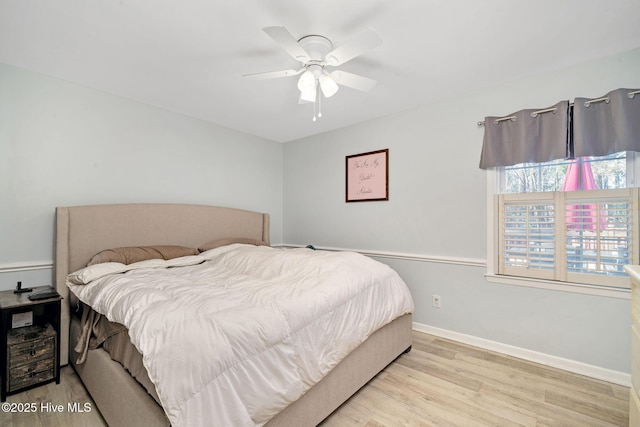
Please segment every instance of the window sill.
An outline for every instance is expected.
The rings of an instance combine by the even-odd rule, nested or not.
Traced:
[[[630,289],[626,288],[620,288],[582,284],[578,283],[562,282],[547,280],[490,274],[485,274],[485,277],[488,282],[500,284],[529,287],[590,295],[630,300],[631,296]]]

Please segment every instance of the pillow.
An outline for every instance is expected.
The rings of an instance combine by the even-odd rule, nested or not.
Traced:
[[[267,245],[264,241],[248,238],[226,238],[222,239],[219,239],[205,243],[205,244],[198,247],[199,252],[204,252],[211,249],[236,243],[249,244],[257,246]]]
[[[166,260],[191,255],[198,255],[198,249],[181,246],[167,245],[160,245],[158,246],[149,246],[123,247],[103,250],[97,254],[88,262],[87,266],[109,262],[113,262],[125,264],[129,264],[150,259],[162,259]]]
[[[72,273],[67,276],[67,282],[77,285],[84,285],[102,277],[114,273],[122,273],[127,271],[130,269],[122,263],[114,262],[106,262],[102,263],[96,263],[90,266],[88,266]]]

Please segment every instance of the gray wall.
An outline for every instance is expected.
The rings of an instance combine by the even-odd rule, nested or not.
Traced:
[[[228,206],[271,213],[271,238],[274,243],[282,242],[282,144],[240,133],[205,122],[6,65],[0,65],[0,289],[14,288],[16,279],[28,284],[51,284],[51,263],[53,259],[54,211],[56,206],[138,202],[189,203]]]
[[[541,107],[578,96],[598,96],[618,87],[640,87],[640,50],[579,66],[523,79],[472,93],[452,93],[449,100],[322,135],[281,145],[177,114],[1,64],[0,68],[0,289],[11,289],[19,279],[28,284],[50,283],[53,254],[54,206],[97,203],[164,202],[214,204],[270,212],[273,243],[304,244],[459,259],[486,259],[486,176],[477,168],[483,131],[475,123],[486,115],[500,115],[524,108]],[[410,287],[416,302],[416,322],[629,373],[629,301],[609,298],[487,283],[484,268],[472,264],[452,265],[417,260],[380,258],[398,270]],[[344,203],[344,156],[383,148],[390,148],[390,198],[389,202]],[[430,306],[433,293],[443,297],[440,311]]]
[[[488,115],[505,115],[524,108],[544,108],[563,99],[573,100],[576,96],[597,97],[619,87],[640,87],[640,49],[567,69],[553,71],[470,93],[452,93],[448,100],[355,126],[286,144],[284,151],[284,242],[296,245],[312,244],[329,247],[431,256],[454,260],[486,260],[486,212],[487,178],[478,167],[483,131],[475,124]],[[488,283],[484,276],[486,269],[472,263],[456,265],[400,258],[380,259],[392,265],[408,283],[416,302],[415,321],[424,324],[622,372],[629,372],[629,344],[630,306],[629,300]],[[382,202],[344,203],[345,156],[389,147],[390,200]],[[441,295],[442,309],[434,309],[430,301],[433,294]]]

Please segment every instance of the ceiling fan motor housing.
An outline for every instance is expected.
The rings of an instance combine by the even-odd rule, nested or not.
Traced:
[[[298,42],[308,54],[311,59],[310,63],[319,63],[324,62],[327,54],[333,50],[333,44],[329,39],[323,36],[315,35],[308,35],[298,40]]]

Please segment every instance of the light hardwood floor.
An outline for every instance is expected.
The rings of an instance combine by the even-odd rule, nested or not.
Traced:
[[[421,333],[415,332],[412,352],[401,356],[322,423],[322,427],[443,426],[628,426],[629,388],[596,380]],[[0,413],[0,426],[83,426],[100,427],[106,425],[78,378],[69,366],[62,369],[60,385],[51,384],[9,397],[7,403],[37,403],[39,409],[34,413]],[[74,402],[91,404],[92,412],[69,413],[67,405]],[[43,403],[63,404],[65,411],[61,413],[49,413],[39,410]]]
[[[323,427],[380,426],[570,426],[628,426],[629,388],[593,379],[425,334],[414,332],[412,352],[402,356],[371,381],[323,423]]]

